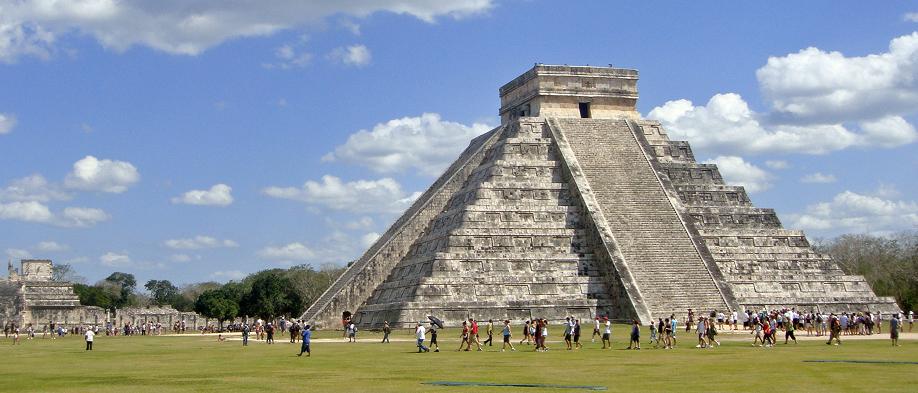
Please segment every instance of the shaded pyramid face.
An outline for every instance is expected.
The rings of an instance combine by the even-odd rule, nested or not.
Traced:
[[[453,326],[470,317],[481,320],[546,318],[557,321],[571,315],[583,319],[606,315],[617,320],[636,319],[644,323],[674,314],[681,320],[689,307],[701,312],[792,307],[807,311],[899,311],[893,299],[877,297],[861,276],[845,275],[829,257],[813,252],[803,232],[783,229],[773,210],[754,207],[742,187],[725,185],[715,165],[696,163],[687,142],[671,141],[658,123],[609,111],[609,118],[515,117],[475,140],[431,187],[301,316],[322,329],[340,326],[343,311],[353,312],[357,323],[370,328],[388,322],[394,326],[411,326],[433,314]],[[565,97],[553,108],[547,100],[540,103],[542,110],[564,113]],[[552,71],[558,67],[538,66],[531,72]],[[511,82],[511,88],[529,85]]]

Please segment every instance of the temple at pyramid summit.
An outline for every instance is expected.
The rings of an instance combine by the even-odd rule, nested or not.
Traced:
[[[824,312],[856,311],[891,312],[900,311],[893,298],[876,296],[862,276],[846,275],[830,257],[814,252],[803,232],[784,228],[772,209],[755,207],[743,187],[725,184],[716,165],[696,163],[688,142],[670,140],[658,122],[642,118],[636,110],[638,71],[629,69],[539,64],[500,88],[500,126],[474,139],[442,176],[301,316],[320,328],[340,328],[342,313],[351,312],[358,327],[379,327],[386,321],[395,326],[410,326],[433,315],[454,326],[469,318],[519,321],[532,318],[563,320],[566,315],[587,319],[604,314],[615,320],[637,319],[643,324],[674,313],[682,319],[688,307],[705,312],[787,307]]]

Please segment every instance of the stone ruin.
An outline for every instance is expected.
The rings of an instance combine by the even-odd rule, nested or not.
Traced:
[[[4,326],[12,324],[23,329],[31,324],[37,330],[44,328],[51,321],[66,328],[77,326],[101,325],[109,319],[107,311],[99,307],[81,305],[78,297],[74,291],[72,283],[52,281],[52,260],[21,260],[21,270],[16,272],[10,260],[8,267],[9,276],[6,280],[0,279],[0,322]]]
[[[52,281],[52,260],[29,260],[21,260],[21,271],[14,269],[11,260],[8,265],[9,275],[7,279],[0,279],[0,325],[5,326],[13,325],[24,329],[31,324],[39,332],[52,322],[67,329],[74,327],[103,326],[110,321],[115,327],[123,327],[126,322],[134,326],[149,322],[162,324],[167,330],[171,330],[175,322],[186,321],[186,331],[194,331],[216,321],[191,312],[182,312],[169,307],[141,307],[117,309],[113,314],[102,308],[93,306],[82,306],[73,288],[73,283]]]
[[[559,320],[571,315],[586,319],[605,314],[616,320],[638,319],[643,325],[658,317],[685,316],[686,309],[723,311],[791,307],[824,312],[867,311],[888,313],[900,310],[892,298],[876,296],[862,276],[846,275],[830,257],[814,252],[803,231],[784,229],[773,209],[755,207],[742,186],[726,185],[715,165],[697,163],[687,141],[672,141],[658,122],[641,118],[636,110],[638,72],[627,68],[538,65],[500,88],[502,125],[476,138],[438,180],[301,316],[322,328],[339,328],[342,311],[352,311],[357,325],[376,328],[386,321],[395,326],[410,326],[432,314],[453,326],[468,318],[522,320],[537,317]]]

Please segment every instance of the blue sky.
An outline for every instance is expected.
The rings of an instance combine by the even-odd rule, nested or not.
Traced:
[[[141,281],[160,277],[180,283],[236,279],[249,272],[298,264],[343,263],[358,256],[473,138],[499,123],[497,88],[536,63],[612,65],[641,70],[639,112],[662,121],[674,139],[689,139],[700,161],[717,163],[729,181],[746,186],[757,206],[775,208],[786,227],[805,230],[812,238],[848,233],[886,233],[918,227],[916,120],[918,101],[918,6],[905,2],[808,2],[792,5],[662,2],[651,5],[619,2],[471,1],[431,2],[420,1],[254,2],[193,1],[172,3],[90,0],[61,3],[48,1],[0,2],[0,249],[10,258],[37,257],[71,264],[91,283],[119,270],[135,273]]]

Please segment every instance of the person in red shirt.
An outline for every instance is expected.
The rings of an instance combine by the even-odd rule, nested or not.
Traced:
[[[470,326],[470,330],[467,341],[467,346],[466,351],[470,351],[471,345],[474,341],[477,347],[477,351],[483,351],[480,344],[479,333],[479,328],[477,322],[473,318],[469,318],[468,322]]]
[[[458,351],[462,350],[463,345],[466,345],[469,339],[469,329],[468,325],[466,321],[463,321],[462,331],[460,339],[461,339],[459,347],[457,350]],[[467,351],[470,349],[464,349]]]

